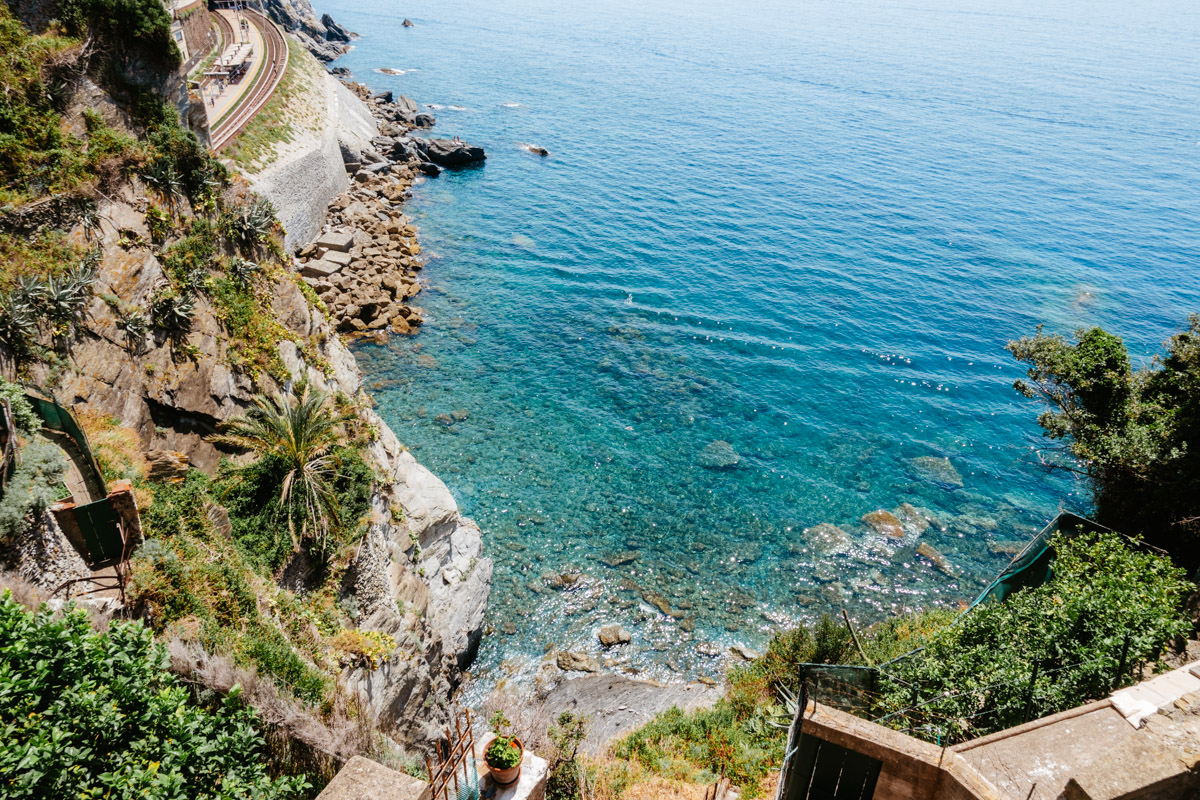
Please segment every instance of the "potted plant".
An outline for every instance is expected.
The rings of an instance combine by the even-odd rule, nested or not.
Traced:
[[[507,731],[511,726],[511,722],[502,711],[497,711],[490,720],[490,727],[495,736],[486,749],[484,756],[494,783],[501,787],[511,786],[519,780],[523,755],[523,745],[517,737],[508,735]]]

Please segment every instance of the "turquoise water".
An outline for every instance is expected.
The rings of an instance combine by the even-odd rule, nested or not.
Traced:
[[[357,350],[384,419],[481,524],[497,568],[486,637],[476,670],[491,679],[529,666],[551,647],[598,651],[594,631],[603,622],[622,622],[635,636],[615,666],[660,676],[718,673],[718,650],[737,642],[761,647],[771,626],[845,607],[864,622],[905,606],[957,603],[973,596],[1008,559],[1004,544],[1028,536],[1061,507],[1086,507],[1082,487],[1037,467],[1037,408],[1010,389],[1020,371],[1003,346],[1043,322],[1054,332],[1099,323],[1120,332],[1144,359],[1200,305],[1200,16],[1194,3],[1046,2],[681,2],[580,4],[325,0],[318,7],[364,36],[340,63],[373,87],[401,92],[435,108],[440,135],[459,135],[488,149],[486,166],[421,184],[409,209],[420,226],[431,289],[417,298],[430,319],[419,336]],[[912,535],[898,546],[868,533],[859,518],[906,501],[936,520],[920,538],[945,556],[948,572],[915,555]],[[849,532],[851,551],[823,556],[804,546],[803,529],[825,521]],[[700,451],[716,440],[732,443],[741,461],[719,472],[699,465]],[[934,481],[913,464],[918,457],[948,457],[963,483]],[[546,160],[527,153],[523,143],[549,148]]]

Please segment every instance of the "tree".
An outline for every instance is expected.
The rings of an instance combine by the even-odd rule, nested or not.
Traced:
[[[555,725],[551,726],[547,734],[553,744],[553,762],[550,767],[546,790],[546,800],[578,800],[582,795],[584,772],[578,760],[578,751],[587,734],[589,717],[571,712],[563,712],[558,717]]]
[[[279,510],[287,513],[288,527],[294,551],[298,552],[302,541],[319,535],[322,550],[327,542],[330,525],[340,523],[338,498],[333,482],[337,475],[338,459],[332,452],[342,441],[341,426],[351,418],[350,414],[337,411],[327,394],[314,390],[305,382],[297,395],[258,396],[249,412],[222,425],[222,433],[208,437],[208,441],[230,446],[279,459],[284,465],[285,473],[280,487]],[[301,530],[297,536],[295,518],[301,519]]]
[[[1144,369],[1134,370],[1123,340],[1099,328],[1077,332],[1074,343],[1059,335],[1045,335],[1039,325],[1036,335],[1011,342],[1007,347],[1017,360],[1028,364],[1027,380],[1017,380],[1013,386],[1027,397],[1039,399],[1049,407],[1037,418],[1047,437],[1060,445],[1044,452],[1046,465],[1079,473],[1089,478],[1098,521],[1124,532],[1142,534],[1147,540],[1170,551],[1179,562],[1192,567],[1200,563],[1200,554],[1194,546],[1200,538],[1200,315],[1190,315],[1188,328],[1166,342],[1166,353]]]
[[[93,631],[87,613],[70,607],[60,616],[44,606],[35,614],[21,607],[6,590],[0,597],[0,719],[0,793],[6,798],[135,797],[165,800],[196,798],[203,800],[281,800],[303,796],[308,784],[303,777],[270,778],[263,762],[263,743],[256,714],[242,703],[237,687],[205,708],[193,702],[193,694],[170,673],[167,652],[141,623],[113,622],[104,632]]]

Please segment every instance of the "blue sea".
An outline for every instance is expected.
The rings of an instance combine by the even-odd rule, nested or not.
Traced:
[[[436,136],[459,136],[488,150],[486,165],[422,182],[407,209],[420,228],[429,288],[416,299],[429,318],[419,335],[356,348],[380,412],[414,454],[448,484],[465,513],[479,520],[496,569],[485,639],[474,670],[483,684],[531,674],[544,654],[565,648],[601,655],[616,670],[658,678],[718,676],[729,645],[763,646],[774,627],[845,609],[863,625],[906,607],[956,606],[977,594],[1023,541],[1062,508],[1088,510],[1087,487],[1039,467],[1038,405],[1011,389],[1022,371],[1004,345],[1043,324],[1050,333],[1099,324],[1122,335],[1142,364],[1200,307],[1200,7],[1191,2],[979,0],[556,2],[319,0],[318,9],[363,35],[338,63],[373,88],[406,94],[437,115]],[[890,541],[865,527],[862,515],[904,503],[933,522],[918,538]],[[846,533],[844,552],[822,553],[803,533],[824,522]],[[632,644],[601,654],[595,631],[610,622],[630,629]],[[705,468],[705,450],[737,455],[732,469]],[[942,567],[915,552],[921,542],[941,554]]]

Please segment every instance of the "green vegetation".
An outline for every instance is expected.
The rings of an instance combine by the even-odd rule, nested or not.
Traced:
[[[170,16],[158,0],[60,0],[58,14],[68,33],[80,39],[90,36],[106,45],[103,60],[127,73],[148,69],[159,71],[170,69],[178,65],[180,54],[170,34]]]
[[[18,278],[15,285],[5,294],[0,296],[0,337],[15,354],[26,356],[46,351],[45,340],[58,343],[71,333],[75,324],[83,314],[90,299],[96,279],[95,273],[96,253],[92,250],[78,265],[65,273],[53,274],[41,279],[28,275]]]
[[[21,461],[16,468],[0,501],[0,546],[11,547],[19,535],[28,529],[33,518],[40,516],[61,494],[61,477],[67,466],[59,448],[45,441],[33,440],[21,448]]]
[[[1166,353],[1145,369],[1134,370],[1123,340],[1099,328],[1077,332],[1075,341],[1041,332],[1008,344],[1014,358],[1028,365],[1028,380],[1016,381],[1015,388],[1026,396],[1039,399],[1049,408],[1038,418],[1047,438],[1059,443],[1045,459],[1053,466],[1086,474],[1093,488],[1097,520],[1111,528],[1142,535],[1149,541],[1168,550],[1181,563],[1190,568],[1200,566],[1200,446],[1200,350],[1200,315],[1191,315],[1187,329],[1166,342]]]
[[[1156,659],[1174,638],[1188,633],[1191,627],[1182,606],[1192,587],[1167,557],[1135,547],[1118,534],[1078,534],[1069,537],[1060,534],[1050,541],[1055,554],[1054,577],[1044,585],[1015,593],[1003,602],[982,604],[932,638],[924,649],[882,671],[881,698],[874,712],[878,716],[901,712],[886,722],[927,739],[954,742],[985,735],[1100,698],[1130,681],[1135,662]]]
[[[728,701],[722,699],[713,708],[687,713],[675,708],[666,711],[615,745],[612,752],[617,758],[634,761],[651,772],[665,777],[706,784],[714,782],[722,775],[741,788],[748,797],[759,796],[761,781],[782,762],[786,740],[786,726],[792,720],[781,705],[765,704],[750,718],[740,719]],[[782,730],[771,723],[785,725]]]
[[[709,783],[722,774],[751,794],[760,791],[760,781],[779,765],[804,664],[881,665],[874,683],[846,679],[854,699],[848,706],[821,693],[820,700],[930,741],[948,743],[966,740],[1086,703],[1132,681],[1137,662],[1156,659],[1173,639],[1191,630],[1182,605],[1192,587],[1169,559],[1115,533],[1059,535],[1050,542],[1056,556],[1053,578],[1043,586],[1016,592],[1001,603],[985,603],[962,615],[943,609],[899,615],[858,632],[858,646],[847,627],[826,616],[812,626],[800,626],[776,633],[762,657],[729,671],[725,696],[711,710],[666,712],[615,745],[612,754],[663,777]]]
[[[94,632],[84,611],[70,610],[60,619],[44,608],[35,614],[20,607],[7,591],[0,599],[0,694],[6,701],[0,705],[0,784],[8,798],[77,797],[226,798],[280,799],[299,796],[307,786],[302,778],[269,779],[261,758],[262,742],[254,712],[242,706],[237,690],[202,707],[167,669],[168,656],[141,624],[113,622],[105,632]]]
[[[193,469],[182,483],[153,483],[154,503],[142,516],[148,541],[134,555],[130,594],[135,605],[145,613],[154,629],[196,639],[210,652],[231,654],[237,663],[256,668],[303,701],[316,706],[325,701],[332,683],[328,673],[335,670],[327,640],[343,627],[336,607],[333,581],[302,600],[256,572],[239,547],[214,530],[208,512],[212,505],[209,480]]]
[[[40,419],[36,414],[26,395],[23,387],[0,376],[0,400],[8,400],[19,433],[27,436],[39,430],[42,424]]]
[[[369,505],[370,471],[355,451],[339,446],[345,438],[344,426],[352,416],[337,410],[331,398],[303,383],[297,396],[258,397],[251,411],[222,425],[223,433],[209,437],[211,442],[254,452],[260,459],[242,468],[226,467],[221,476],[226,486],[226,499],[241,521],[261,520],[261,509],[275,505],[275,517],[283,516],[293,552],[299,552],[302,546],[315,545],[322,555],[344,543],[344,534],[355,529],[357,520],[351,521],[344,512],[365,514]],[[275,540],[271,535],[279,526],[270,524],[265,531],[255,524],[252,531],[256,538],[266,534],[268,541],[256,540],[256,548],[277,565],[282,561],[282,536]]]
[[[550,764],[545,793],[545,800],[580,800],[586,780],[586,771],[579,758],[579,748],[586,737],[590,721],[588,717],[571,712],[563,712],[558,717],[555,724],[547,732],[551,743]]]

